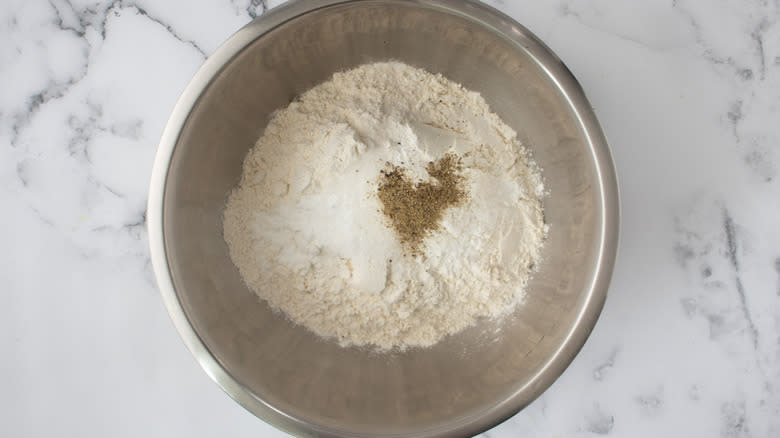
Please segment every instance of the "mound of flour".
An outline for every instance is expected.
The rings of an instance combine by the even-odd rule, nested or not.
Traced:
[[[332,79],[309,90],[284,109],[275,113],[260,139],[245,158],[241,182],[229,197],[224,216],[224,234],[231,256],[247,285],[273,307],[320,336],[337,339],[342,345],[374,345],[380,348],[427,346],[474,323],[479,317],[498,317],[511,311],[523,299],[524,289],[546,233],[540,198],[544,192],[538,171],[519,144],[514,131],[492,113],[482,97],[445,78],[401,63],[373,63],[333,75]],[[437,230],[423,241],[419,256],[408,255],[384,214],[377,193],[380,171],[389,164],[403,167],[410,178],[427,182],[426,166],[450,152],[461,158],[467,201],[446,210]]]

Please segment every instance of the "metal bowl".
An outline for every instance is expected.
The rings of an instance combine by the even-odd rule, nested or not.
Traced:
[[[606,140],[582,89],[561,61],[540,41],[514,20],[476,1],[428,0],[316,0],[290,3],[272,11],[238,31],[208,59],[181,96],[162,136],[154,167],[149,196],[148,219],[152,261],[163,298],[178,331],[206,372],[234,399],[257,416],[285,431],[302,436],[399,437],[470,436],[508,419],[542,393],[562,373],[585,342],[602,308],[615,259],[619,224],[619,204],[615,171]],[[227,194],[237,184],[245,154],[261,134],[270,114],[304,91],[328,79],[333,73],[372,61],[399,60],[445,76],[481,93],[495,112],[515,130],[541,167],[549,196],[543,203],[550,232],[538,271],[529,285],[526,302],[501,323],[484,321],[429,348],[384,354],[324,341],[272,311],[243,284],[222,237],[221,221]]]

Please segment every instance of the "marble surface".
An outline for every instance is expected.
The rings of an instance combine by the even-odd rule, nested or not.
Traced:
[[[773,0],[494,1],[489,2],[530,28],[560,55],[585,87],[610,140],[619,173],[623,204],[623,229],[618,263],[604,312],[585,348],[560,379],[536,402],[483,437],[780,437],[780,123],[780,2]],[[3,289],[0,311],[0,429],[4,436],[232,436],[285,436],[239,407],[206,376],[179,339],[158,295],[150,268],[144,214],[148,181],[158,138],[178,95],[205,58],[234,31],[278,2],[250,0],[169,1],[7,0],[0,3],[0,243],[0,283]]]

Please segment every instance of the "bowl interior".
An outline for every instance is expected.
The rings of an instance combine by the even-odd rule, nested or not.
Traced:
[[[368,1],[327,6],[283,22],[246,46],[216,75],[195,104],[180,133],[170,163],[164,192],[163,223],[165,251],[177,297],[194,331],[220,365],[256,402],[243,404],[263,418],[296,432],[313,431],[354,436],[436,434],[463,426],[475,432],[502,419],[529,403],[560,374],[582,342],[572,342],[571,332],[581,324],[585,308],[600,310],[603,296],[591,292],[603,239],[602,188],[589,137],[570,98],[549,72],[549,63],[558,61],[531,37],[516,35],[514,40],[467,14],[470,3],[454,11],[444,1],[418,5],[412,2]],[[545,201],[545,217],[551,228],[540,266],[529,286],[525,304],[500,324],[485,321],[427,349],[414,349],[401,353],[379,354],[366,349],[344,348],[320,339],[274,313],[245,286],[230,259],[220,225],[227,195],[239,180],[243,156],[262,133],[271,113],[336,72],[368,62],[395,59],[445,76],[483,94],[493,110],[515,129],[541,167],[549,195]],[[584,341],[594,317],[579,338]]]

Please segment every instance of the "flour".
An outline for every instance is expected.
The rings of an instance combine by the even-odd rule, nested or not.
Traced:
[[[230,195],[224,215],[224,232],[231,256],[247,285],[273,308],[321,336],[337,339],[342,345],[374,345],[380,348],[427,346],[474,323],[480,317],[499,317],[512,311],[523,298],[532,265],[537,261],[546,231],[540,199],[544,191],[538,171],[519,144],[515,132],[494,114],[480,95],[442,77],[396,62],[365,65],[333,76],[331,80],[313,88],[273,116],[264,133],[246,157],[240,184]],[[427,182],[426,165],[450,152],[460,157],[468,200],[445,211],[437,230],[422,242],[419,256],[409,256],[383,213],[377,190],[380,172],[388,163],[403,167],[410,178]]]

